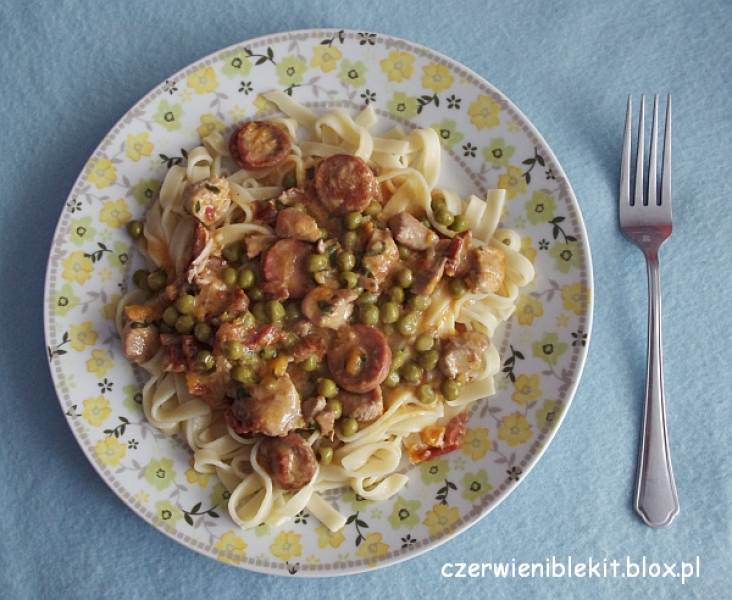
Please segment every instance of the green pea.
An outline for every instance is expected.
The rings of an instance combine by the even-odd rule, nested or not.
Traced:
[[[261,350],[261,357],[266,360],[272,359],[277,357],[278,353],[275,347],[266,347]]]
[[[319,366],[319,361],[317,355],[311,354],[302,362],[302,366],[304,370],[308,372],[312,372],[316,370]]]
[[[450,229],[456,232],[462,232],[468,229],[468,224],[467,220],[464,215],[456,215],[451,225],[450,224]]]
[[[440,356],[438,351],[434,349],[421,353],[418,358],[419,363],[425,370],[431,371],[435,369],[439,360]]]
[[[423,368],[413,363],[408,363],[401,369],[401,373],[403,378],[410,383],[418,383],[421,379],[423,375]]]
[[[180,315],[176,321],[175,326],[176,331],[181,334],[188,334],[192,331],[194,326],[194,322],[193,318],[189,315]]]
[[[292,332],[285,333],[285,337],[281,343],[283,348],[286,350],[290,350],[296,346],[299,343],[300,339],[296,334]]]
[[[407,288],[412,285],[413,281],[413,274],[410,268],[405,268],[398,273],[397,278],[398,285],[403,288]]]
[[[264,296],[263,292],[260,288],[256,287],[249,289],[247,293],[250,299],[251,300],[257,302],[262,300]]]
[[[185,315],[189,315],[194,311],[196,303],[195,297],[193,295],[185,293],[180,295],[177,299],[175,305],[177,309],[181,314]]]
[[[467,287],[465,283],[462,279],[451,279],[448,285],[449,290],[452,295],[456,297],[462,297],[467,291]]]
[[[246,311],[240,318],[239,320],[241,324],[244,328],[251,328],[256,324],[256,320],[254,316],[250,311]]]
[[[345,288],[351,290],[358,285],[358,276],[352,271],[344,271],[340,275],[341,285]]]
[[[363,220],[361,213],[353,211],[346,214],[344,218],[344,225],[347,230],[352,231],[358,228],[361,224]]]
[[[295,320],[301,318],[301,312],[299,307],[296,302],[288,302],[285,308],[286,313],[286,317],[291,320]]]
[[[432,199],[431,204],[432,209],[435,213],[442,209],[446,208],[446,202],[444,197],[437,197]]]
[[[341,401],[335,398],[330,398],[326,403],[326,410],[332,412],[336,420],[342,416],[342,405]]]
[[[444,208],[439,210],[435,214],[435,220],[440,224],[446,227],[451,226],[454,221],[454,216],[451,212]]]
[[[321,378],[318,383],[318,394],[323,396],[326,398],[334,398],[338,393],[338,388],[336,384],[332,379],[328,378]]]
[[[375,256],[380,254],[384,252],[385,246],[381,240],[377,240],[370,244],[366,254],[370,256]]]
[[[359,430],[359,426],[358,422],[355,418],[351,417],[347,417],[342,419],[340,424],[341,432],[343,436],[348,437],[355,435]]]
[[[241,364],[255,365],[259,363],[260,359],[257,352],[252,350],[247,350],[249,351],[245,351],[244,355],[240,361]]]
[[[238,275],[237,270],[231,267],[226,267],[222,273],[221,278],[225,285],[229,287],[233,286],[237,281]]]
[[[354,231],[346,231],[343,236],[343,247],[349,250],[353,250],[357,248],[359,240],[358,234]]]
[[[197,323],[194,328],[194,336],[200,341],[204,343],[208,343],[211,339],[212,335],[212,330],[210,326],[206,323]]]
[[[286,316],[286,311],[284,307],[280,301],[276,300],[272,300],[266,303],[266,310],[268,315],[271,322],[277,322],[282,320]]]
[[[197,353],[195,360],[196,371],[205,372],[211,370],[215,365],[215,360],[213,355],[210,351],[206,350],[202,350]]]
[[[391,366],[393,370],[397,370],[401,368],[411,356],[411,352],[405,348],[397,351],[393,354]]]
[[[254,285],[255,281],[255,274],[251,268],[245,268],[240,270],[237,276],[237,283],[240,288],[245,289],[249,289]]]
[[[428,384],[421,384],[418,389],[417,394],[420,401],[425,404],[429,404],[433,403],[436,399],[436,395],[434,389]]]
[[[321,464],[325,464],[326,465],[331,463],[333,458],[333,448],[325,446],[320,448],[319,448],[318,452]]]
[[[261,324],[267,322],[267,314],[264,302],[257,302],[252,308],[252,313],[257,322]]]
[[[410,307],[418,311],[422,311],[429,307],[431,303],[431,299],[424,295],[419,294],[412,297],[409,303]]]
[[[415,334],[417,329],[418,323],[418,318],[416,313],[412,312],[409,312],[402,316],[397,325],[398,330],[401,335],[406,337],[410,337]]]
[[[382,209],[382,205],[376,200],[372,200],[366,208],[365,210],[365,214],[371,217],[375,217],[379,215]]]
[[[315,273],[324,270],[328,267],[328,260],[326,256],[321,254],[312,254],[307,257],[306,264],[307,270],[311,273]]]
[[[241,359],[243,357],[245,350],[243,346],[240,342],[235,340],[230,340],[232,341],[227,341],[224,345],[224,354],[226,358],[232,361],[236,361]]]
[[[130,236],[134,239],[139,239],[143,234],[143,223],[137,220],[133,220],[127,223],[127,230]]]
[[[374,326],[378,324],[379,318],[379,311],[378,307],[373,304],[365,304],[360,306],[359,314],[361,322],[366,325]]]
[[[461,389],[461,384],[457,381],[453,379],[445,379],[442,383],[441,390],[445,398],[450,401],[455,400],[459,397]]]
[[[179,314],[175,307],[171,305],[167,307],[163,313],[163,320],[168,326],[174,327],[177,320],[180,315]]]
[[[387,336],[392,336],[396,335],[396,328],[394,324],[388,323],[383,325],[382,329],[383,333]]]
[[[366,304],[375,304],[378,299],[378,294],[369,291],[365,291],[361,293],[356,302],[361,305]]]
[[[148,288],[147,283],[148,271],[142,269],[138,269],[133,275],[133,283],[140,289],[147,290]]]
[[[394,323],[398,320],[399,316],[399,310],[398,305],[390,301],[383,304],[381,308],[380,315],[382,323],[389,324]]]
[[[235,263],[241,260],[242,253],[242,249],[240,243],[233,243],[226,246],[222,252],[223,256],[227,259],[227,261]]]
[[[397,371],[391,370],[387,376],[384,382],[387,387],[391,388],[395,388],[400,382],[400,377]]]
[[[356,260],[355,255],[349,251],[345,251],[340,253],[337,257],[337,264],[339,271],[345,272],[348,271],[352,271],[356,265]]]
[[[411,250],[406,247],[402,245],[399,245],[398,248],[399,256],[401,260],[408,260],[411,256]]]
[[[232,369],[231,374],[232,379],[240,383],[248,384],[254,383],[255,379],[255,374],[252,368],[246,365],[238,364]]]
[[[158,291],[162,289],[166,286],[167,282],[167,276],[164,270],[157,270],[150,273],[147,277],[147,284],[149,289],[153,291]]]
[[[431,350],[434,344],[434,339],[431,333],[427,333],[422,334],[416,339],[415,346],[418,352],[425,352]]]
[[[393,287],[390,293],[391,301],[397,304],[403,304],[405,297],[405,293],[402,287]]]

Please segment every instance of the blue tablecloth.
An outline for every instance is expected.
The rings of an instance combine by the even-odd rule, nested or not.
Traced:
[[[4,598],[132,598],[371,597],[443,598],[451,594],[501,598],[730,597],[732,486],[730,391],[732,387],[731,285],[732,46],[729,33],[732,5],[729,1],[529,2],[374,1],[262,2],[31,2],[6,0],[0,4],[0,245],[0,309],[2,345],[0,352],[0,596]],[[45,360],[42,327],[43,276],[50,239],[65,197],[90,152],[119,116],[153,85],[198,57],[235,42],[274,31],[328,26],[389,33],[420,42],[463,62],[508,94],[544,134],[570,177],[586,219],[593,252],[596,285],[595,324],[588,363],[576,399],[552,446],[524,484],[484,521],[428,555],[373,573],[335,580],[292,580],[246,573],[199,556],[153,530],[123,505],[97,476],[76,445],[57,404]],[[666,371],[671,440],[682,511],[670,530],[653,531],[640,522],[631,508],[645,358],[646,284],[642,256],[621,237],[616,225],[616,189],[626,94],[674,93],[674,234],[663,253]],[[440,566],[447,561],[541,561],[553,555],[564,557],[672,562],[700,558],[702,575],[682,585],[678,579],[443,579]]]

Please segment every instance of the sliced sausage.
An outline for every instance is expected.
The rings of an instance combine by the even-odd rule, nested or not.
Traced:
[[[470,265],[466,280],[469,286],[476,291],[486,293],[492,293],[497,291],[502,287],[505,276],[505,255],[498,249],[488,246],[484,246],[473,249],[470,254]]]
[[[380,385],[387,376],[391,362],[392,354],[386,338],[382,332],[374,327],[361,324],[342,327],[335,335],[330,347],[327,358],[328,366],[333,377],[340,387],[350,392],[361,394],[372,390]]]
[[[228,180],[224,178],[212,177],[212,178],[187,186],[184,192],[183,204],[195,218],[204,225],[209,226],[213,225],[224,217],[231,204],[230,187]]]
[[[401,212],[394,215],[389,219],[388,224],[396,241],[410,249],[418,251],[423,251],[430,247],[437,241],[438,237],[436,233],[426,226],[410,213],[406,212]]]
[[[344,214],[350,211],[362,211],[367,207],[371,200],[379,197],[379,187],[373,173],[362,159],[351,155],[339,154],[330,157],[322,161],[318,167],[315,175],[314,184],[317,195],[326,207],[338,214]]]
[[[289,137],[285,131],[273,124],[265,121],[249,121],[236,130],[231,139],[229,149],[233,159],[243,168],[253,170],[273,167],[283,162],[289,153],[292,145]]]
[[[377,291],[386,279],[399,264],[399,256],[398,249],[394,241],[390,232],[386,229],[375,228],[370,238],[362,262],[363,267],[367,270],[367,277],[374,280],[374,284],[367,286]]]
[[[311,481],[315,474],[317,467],[317,462],[314,452],[308,443],[299,435],[294,432],[282,438],[269,438],[262,441],[258,449],[257,460],[262,467],[282,489],[291,490],[301,489]]]
[[[321,237],[321,232],[315,219],[303,211],[296,208],[289,207],[280,210],[277,217],[275,231],[277,235],[282,238],[288,238],[310,242],[317,242]]]
[[[302,302],[301,307],[303,313],[311,322],[320,327],[332,329],[338,329],[346,323],[352,314],[354,309],[353,303],[359,295],[352,290],[342,289],[335,289],[325,286],[318,286],[308,292]]]
[[[290,431],[305,426],[301,413],[300,397],[292,381],[288,375],[279,377],[268,376],[258,384],[251,387],[251,397],[238,398],[232,406],[232,414],[235,419],[235,432],[242,434],[260,433],[269,436],[286,436]]]
[[[262,262],[263,275],[266,282],[263,288],[265,292],[270,294],[279,299],[293,298],[298,299],[304,296],[311,285],[311,278],[307,272],[305,262],[311,251],[311,246],[303,241],[286,239],[277,241],[264,255]]]
[[[356,394],[344,391],[340,391],[337,397],[340,401],[342,405],[342,413],[344,416],[351,417],[360,422],[370,422],[380,417],[384,411],[382,391],[379,385],[372,390],[363,394]]]
[[[159,338],[157,326],[149,325],[141,327],[128,323],[123,330],[123,351],[128,360],[134,363],[142,363],[148,361],[155,355],[159,348]]]
[[[484,371],[486,364],[486,353],[489,347],[489,342],[485,335],[476,331],[467,331],[449,339],[445,345],[439,364],[440,371],[447,377],[454,379],[459,377],[462,381],[471,382]]]

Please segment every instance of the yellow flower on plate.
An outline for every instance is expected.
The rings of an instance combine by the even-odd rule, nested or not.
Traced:
[[[383,537],[381,533],[373,532],[368,534],[358,547],[356,554],[360,557],[366,560],[369,565],[374,564],[381,557],[385,555],[389,552],[389,546],[383,542]]]
[[[488,480],[487,472],[483,469],[476,473],[466,473],[463,479],[463,497],[469,501],[474,502],[493,489]]]
[[[459,519],[460,515],[457,507],[440,504],[435,504],[431,510],[427,512],[423,523],[428,529],[430,536],[436,536],[449,531]]]
[[[224,123],[212,113],[206,113],[200,116],[200,125],[197,129],[200,138],[203,138],[216,131],[222,131],[225,127]]]
[[[509,200],[526,191],[527,185],[523,175],[523,171],[518,167],[511,165],[509,165],[504,173],[499,176],[497,188],[506,189],[507,197]]]
[[[545,361],[550,365],[556,365],[557,362],[566,351],[568,347],[567,343],[560,341],[557,333],[551,332],[544,335],[542,339],[533,343],[532,347],[533,355]]]
[[[116,438],[110,436],[102,439],[97,442],[94,449],[96,455],[103,464],[109,466],[117,466],[125,455],[127,450],[127,446]]]
[[[170,485],[175,477],[175,471],[173,467],[173,461],[167,457],[162,459],[152,459],[146,466],[144,470],[144,476],[147,482],[161,492]]]
[[[498,431],[498,438],[507,443],[511,448],[522,444],[531,439],[532,435],[531,427],[526,418],[523,414],[517,412],[506,416],[501,419]]]
[[[126,202],[122,197],[118,199],[105,202],[100,212],[99,216],[100,220],[111,227],[116,228],[123,226],[129,222],[132,217],[129,211]]]
[[[243,106],[239,105],[235,105],[230,111],[231,118],[235,121],[239,121],[244,119],[246,117],[247,111]]]
[[[386,58],[380,61],[381,70],[387,75],[389,81],[400,82],[411,78],[413,71],[414,55],[403,51],[396,50],[389,53]]]
[[[102,311],[103,317],[107,320],[112,321],[115,319],[117,306],[118,303],[121,298],[121,294],[115,293],[110,296],[110,297],[108,302],[103,306]]]
[[[478,98],[469,105],[468,112],[471,122],[477,129],[491,128],[496,127],[499,123],[499,114],[501,109],[497,102],[488,96],[479,94]]]
[[[449,468],[447,461],[441,458],[434,458],[420,464],[420,473],[422,481],[426,484],[442,483],[447,476]]]
[[[447,66],[436,63],[432,63],[423,67],[423,73],[421,81],[422,86],[435,92],[441,92],[450,88],[454,80]]]
[[[257,95],[255,98],[253,103],[257,114],[268,113],[276,110],[277,108],[275,104],[269,101],[262,95]]]
[[[91,358],[86,363],[87,372],[96,374],[98,378],[103,378],[113,365],[113,361],[111,355],[107,350],[99,349],[94,349],[91,354]]]
[[[138,161],[144,156],[150,156],[153,150],[154,146],[149,140],[149,132],[143,132],[136,135],[132,134],[128,135],[125,147],[126,156],[133,161]]]
[[[342,57],[342,52],[338,48],[329,46],[319,45],[314,48],[312,57],[309,65],[320,70],[325,73],[335,70],[337,63]]]
[[[522,254],[533,263],[536,257],[537,253],[536,249],[532,246],[532,239],[530,236],[526,236],[521,239],[521,244],[520,253]]]
[[[198,94],[203,94],[211,92],[217,89],[218,85],[218,80],[215,71],[211,66],[198,69],[189,75],[186,80],[187,85],[191,88]]]
[[[589,289],[580,282],[577,282],[563,287],[561,291],[561,295],[564,308],[573,312],[577,315],[582,315],[586,312],[589,300]]]
[[[514,385],[515,388],[512,397],[513,402],[520,405],[525,405],[539,398],[542,394],[540,387],[540,377],[538,373],[526,375],[524,374],[517,376]]]
[[[221,71],[227,77],[241,76],[240,77],[246,76],[251,70],[251,62],[248,56],[244,50],[236,50],[221,58],[225,64]]]
[[[407,95],[402,92],[395,92],[390,100],[387,104],[387,109],[394,117],[406,119],[410,119],[417,115],[418,103],[416,98]]]
[[[345,539],[342,531],[332,532],[327,528],[321,525],[316,528],[316,533],[318,540],[318,544],[320,548],[326,548],[329,546],[333,548],[339,548]]]
[[[182,106],[179,104],[173,104],[169,103],[165,100],[162,100],[153,116],[153,120],[163,126],[169,131],[173,131],[181,127]]]
[[[289,561],[291,558],[300,556],[302,553],[302,546],[300,542],[301,535],[291,531],[282,531],[277,536],[269,548],[272,554],[276,557],[284,561]]]
[[[80,299],[74,294],[73,289],[69,284],[65,284],[59,289],[58,289],[54,297],[54,312],[59,315],[65,315],[80,302]]]
[[[463,453],[470,457],[471,459],[476,460],[483,458],[487,453],[491,446],[489,436],[488,429],[484,428],[472,428],[467,430],[463,441],[462,448]]]
[[[241,537],[234,531],[228,531],[221,536],[214,546],[218,560],[226,563],[233,564],[241,563],[245,558],[247,545]]]
[[[519,296],[516,308],[516,313],[519,324],[528,326],[533,324],[533,321],[544,314],[543,305],[540,299],[539,299],[527,294],[523,294]]]
[[[562,410],[561,404],[556,400],[546,400],[536,414],[537,427],[542,430],[551,429],[560,417]]]
[[[276,75],[281,85],[286,86],[300,85],[303,81],[304,75],[307,69],[307,65],[305,61],[297,56],[292,55],[282,58],[275,68]]]
[[[183,516],[183,511],[168,500],[162,500],[155,503],[155,512],[156,510],[155,520],[160,524],[167,528],[175,528],[176,524]]]
[[[77,351],[81,351],[85,348],[94,344],[97,338],[97,333],[93,330],[91,321],[85,321],[77,325],[75,324],[70,325],[68,333],[71,341],[71,347]]]
[[[210,475],[205,473],[201,473],[192,468],[186,469],[186,477],[187,481],[191,484],[197,485],[203,488],[207,486],[209,479]]]
[[[83,251],[74,251],[62,261],[62,278],[67,281],[83,284],[89,279],[93,270],[93,264],[90,258],[84,255]]]
[[[91,160],[90,169],[86,177],[86,179],[98,189],[102,189],[107,187],[116,181],[116,169],[113,163],[107,159],[100,158],[92,161]]]
[[[100,395],[101,396],[92,397],[88,398],[83,401],[83,406],[82,417],[91,425],[97,427],[101,425],[109,416],[111,414],[111,410],[109,402],[105,397]]]

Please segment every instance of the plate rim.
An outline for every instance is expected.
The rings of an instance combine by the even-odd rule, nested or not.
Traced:
[[[579,241],[586,261],[586,281],[589,299],[585,316],[587,329],[586,343],[578,353],[575,376],[565,392],[564,406],[554,427],[547,432],[538,449],[527,461],[522,473],[521,481],[507,489],[490,505],[482,508],[475,517],[411,552],[397,554],[373,565],[362,564],[333,571],[304,569],[297,571],[297,576],[309,578],[331,578],[371,572],[419,557],[453,539],[482,520],[509,497],[526,478],[543,456],[561,427],[574,399],[583,376],[592,338],[595,300],[594,269],[588,233],[583,213],[572,185],[554,151],[534,124],[505,93],[471,68],[439,51],[420,43],[390,34],[368,30],[379,38],[392,41],[434,56],[479,82],[502,99],[545,150],[548,157],[558,169],[557,174],[562,178],[570,201],[577,214],[577,223],[581,233]],[[308,37],[321,33],[328,34],[341,32],[355,36],[367,31],[334,27],[322,28],[317,27],[274,32],[238,41],[197,58],[159,81],[135,101],[110,127],[85,160],[63,203],[50,241],[45,273],[43,302],[44,354],[49,344],[50,313],[49,306],[50,277],[52,255],[67,203],[85,175],[90,161],[101,149],[109,135],[122,124],[132,112],[167,80],[177,80],[185,72],[224,53],[246,45],[254,45],[278,37],[304,35]],[[104,474],[73,428],[67,423],[74,439],[98,476],[125,506],[154,529],[185,548],[221,563],[203,549],[179,539],[166,528],[159,527],[145,514],[139,511],[131,501],[120,494],[113,484]],[[234,568],[269,575],[287,577],[293,574],[266,566],[247,563],[239,564],[223,563]],[[63,416],[64,405],[58,391],[58,382],[50,361],[46,361],[53,382],[54,392]]]

